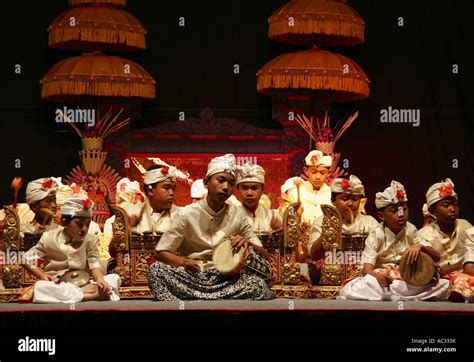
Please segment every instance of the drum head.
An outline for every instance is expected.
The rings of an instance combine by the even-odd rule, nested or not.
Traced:
[[[225,274],[233,272],[238,270],[242,263],[244,251],[244,248],[241,248],[237,253],[233,253],[230,239],[225,239],[214,248],[212,257],[214,265],[220,272]]]
[[[87,270],[71,270],[67,272],[59,279],[63,282],[68,282],[73,284],[79,287],[81,287],[89,283],[90,276]]]
[[[432,280],[434,275],[436,271],[436,267],[434,262],[430,256],[424,252],[420,252],[417,261],[410,265],[406,259],[402,259],[400,266],[400,273],[401,277],[406,283],[417,286],[421,286],[426,285]]]

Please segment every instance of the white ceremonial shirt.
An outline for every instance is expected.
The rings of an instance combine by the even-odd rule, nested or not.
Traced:
[[[417,242],[416,238],[417,228],[412,224],[407,222],[406,227],[397,234],[396,235],[388,228],[381,223],[370,233],[365,242],[365,246],[362,258],[362,264],[372,264],[375,268],[398,269],[403,253],[412,245]]]
[[[252,230],[252,226],[249,221],[242,208],[238,206],[225,204],[222,209],[216,212],[208,205],[205,198],[195,203],[188,205],[180,209],[174,218],[171,226],[162,236],[156,247],[157,252],[164,251],[168,251],[172,253],[179,251],[181,256],[187,257],[193,259],[208,262],[212,261],[212,251],[215,246],[233,234],[240,235],[249,239],[251,243],[258,246],[262,246],[261,242]]]
[[[314,190],[312,185],[309,181],[305,181],[300,187],[300,196],[301,204],[304,210],[302,216],[302,222],[313,224],[317,218],[323,215],[320,205],[323,204],[327,204],[331,205],[331,190],[329,186],[324,183],[318,191]],[[298,202],[297,191],[295,187],[294,189],[290,190],[288,197],[290,204]]]
[[[160,232],[162,233],[169,229],[172,220],[175,216],[179,208],[173,204],[170,209],[164,210],[163,212],[159,213],[154,212],[151,206],[147,200],[145,203],[141,203],[128,206],[125,210],[129,216],[135,215],[139,216],[143,207],[145,206],[145,210],[139,224],[135,226],[132,230],[139,233],[150,232]]]
[[[434,222],[425,226],[418,231],[418,236],[422,245],[431,246],[434,250],[440,254],[441,258],[439,263],[439,267],[443,268],[449,265],[454,265],[464,260],[465,252],[466,252],[464,242],[466,238],[465,231],[473,226],[467,221],[463,219],[457,219],[455,229],[452,235],[448,235],[441,231],[437,223]]]
[[[268,233],[272,231],[271,225],[271,220],[275,217],[281,221],[281,219],[278,214],[277,210],[272,210],[261,204],[260,203],[254,213],[249,210],[242,205],[241,207],[247,216],[249,222],[253,227],[253,231],[258,234],[258,233],[263,232]]]
[[[101,264],[99,258],[98,241],[97,237],[87,234],[82,241],[71,241],[64,231],[64,227],[60,226],[57,229],[44,232],[41,238],[36,245],[29,250],[24,256],[24,261],[29,264],[34,264],[36,260],[40,259],[44,260],[43,270],[48,274],[53,276],[60,275],[70,269],[86,269],[101,268]]]

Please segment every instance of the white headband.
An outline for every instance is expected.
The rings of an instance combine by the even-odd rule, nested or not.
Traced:
[[[225,154],[227,155],[220,156],[215,158],[210,161],[206,175],[206,178],[211,176],[217,173],[224,172],[231,174],[235,177],[236,175],[236,167],[235,156],[232,154]]]
[[[396,204],[408,201],[407,195],[404,186],[400,183],[396,181],[392,180],[390,186],[386,188],[383,192],[376,193],[375,200],[376,209],[380,209],[393,204]]]
[[[93,210],[94,203],[84,195],[75,195],[65,201],[61,208],[61,215],[76,217],[83,217],[92,218]]]
[[[237,173],[237,178],[236,185],[237,185],[243,182],[255,182],[265,184],[265,171],[261,166],[254,164],[246,163],[240,167]]]
[[[35,180],[28,183],[26,191],[26,202],[30,205],[35,203],[44,199],[50,195],[57,192],[58,188],[58,184],[51,178],[41,178],[36,180]]]
[[[354,175],[350,175],[349,179],[342,178],[338,178],[334,179],[331,188],[331,192],[336,193],[345,193],[355,195],[365,195],[365,190],[363,185],[361,181],[358,177]]]
[[[459,198],[454,190],[454,183],[448,177],[444,181],[437,183],[433,184],[428,190],[426,194],[427,206],[429,208],[434,204],[439,201],[445,198],[450,197]]]
[[[324,155],[321,151],[317,150],[314,150],[308,153],[308,154],[305,158],[305,162],[306,166],[310,167],[311,166],[318,166],[331,167],[332,161],[332,157],[329,155]]]
[[[176,168],[171,166],[169,166],[171,167],[165,166],[163,167],[158,169],[154,169],[146,172],[144,176],[144,184],[146,185],[150,185],[161,182],[168,181],[172,182],[176,182]]]

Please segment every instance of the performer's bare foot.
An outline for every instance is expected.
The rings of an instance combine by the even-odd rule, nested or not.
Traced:
[[[109,298],[107,294],[100,290],[97,285],[93,284],[89,284],[81,288],[83,292],[83,297],[82,301],[101,300],[108,300]]]

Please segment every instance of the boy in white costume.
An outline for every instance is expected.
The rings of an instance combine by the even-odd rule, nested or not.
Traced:
[[[173,204],[176,187],[176,168],[171,166],[153,165],[146,171],[144,178],[144,190],[146,197],[145,202],[128,206],[125,210],[130,217],[133,231],[140,233],[149,232],[162,233],[170,227],[171,220],[179,208]]]
[[[443,181],[433,184],[428,190],[426,194],[426,202],[429,212],[434,216],[435,221],[425,226],[418,231],[418,237],[423,245],[430,246],[439,253],[441,258],[439,263],[442,277],[450,279],[451,285],[451,292],[450,299],[454,301],[460,301],[464,299],[473,301],[471,288],[466,288],[465,281],[466,278],[460,275],[463,271],[466,253],[466,239],[469,243],[470,237],[466,233],[472,226],[468,221],[459,218],[459,211],[458,196],[454,189],[454,183],[448,178]]]
[[[365,189],[360,179],[354,175],[350,175],[349,179],[343,178],[335,178],[331,186],[331,199],[332,205],[340,212],[342,219],[342,234],[352,234],[369,233],[378,226],[378,222],[370,215],[365,215],[360,212],[360,204],[361,200],[365,195]],[[309,241],[307,247],[308,254],[315,262],[323,257],[321,232],[324,216],[320,216],[313,224],[310,234]]]
[[[40,234],[47,231],[56,229],[59,225],[54,222],[54,217],[51,216],[57,212],[56,194],[58,190],[58,183],[52,178],[41,178],[28,183],[26,191],[26,202],[33,213],[34,217],[30,214],[25,214],[30,216],[25,220],[20,219],[20,230],[22,234],[26,233],[33,234]]]
[[[120,279],[118,275],[114,274],[104,276],[99,259],[98,240],[95,236],[88,234],[88,230],[92,215],[92,202],[88,199],[79,195],[73,197],[66,201],[62,207],[62,225],[56,229],[44,232],[39,242],[24,255],[23,264],[26,270],[39,279],[33,286],[33,303],[53,303],[58,302],[69,303],[92,300],[119,300],[118,289],[120,285]],[[81,287],[68,282],[60,282],[60,277],[70,270],[89,270],[94,282]],[[45,262],[42,268],[37,266],[38,258]]]
[[[244,211],[253,227],[253,231],[257,234],[263,232],[268,233],[281,227],[282,223],[280,218],[275,210],[271,210],[260,202],[263,193],[265,181],[265,172],[262,166],[245,163],[237,173],[236,185],[242,205],[241,207]]]
[[[242,299],[263,300],[275,298],[264,280],[258,275],[244,270],[236,275],[225,275],[214,267],[212,259],[213,248],[228,238],[234,251],[251,247],[265,257],[269,257],[240,206],[225,203],[232,193],[235,184],[236,168],[234,155],[228,154],[215,158],[209,163],[205,181],[208,191],[206,198],[180,209],[169,230],[165,232],[156,247],[156,258],[159,262],[152,264],[147,271],[148,285],[157,300],[183,300],[202,299],[207,300],[230,299]]]
[[[366,240],[362,261],[364,266],[362,271],[363,277],[355,278],[343,287],[340,293],[340,299],[369,300],[426,300],[430,299],[443,300],[447,298],[449,283],[445,280],[434,280],[425,286],[416,286],[408,284],[401,279],[398,269],[402,258],[407,258],[411,263],[417,260],[420,250],[431,256],[436,263],[439,259],[439,254],[429,247],[424,246],[416,241],[416,227],[407,221],[408,217],[407,195],[404,186],[396,181],[392,181],[390,186],[382,192],[377,193],[375,202],[381,222],[376,229],[371,232]]]
[[[281,216],[283,216],[284,212],[289,205],[298,202],[298,188],[299,190],[299,199],[301,203],[302,213],[302,222],[312,224],[322,213],[320,206],[322,204],[331,204],[331,189],[325,182],[329,174],[329,170],[332,163],[332,157],[328,155],[324,155],[321,151],[313,150],[306,156],[305,160],[304,173],[308,177],[308,181],[304,181],[300,186],[289,189],[287,197],[283,198],[279,210]]]

